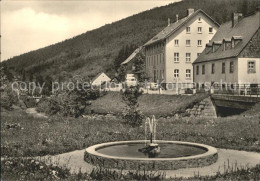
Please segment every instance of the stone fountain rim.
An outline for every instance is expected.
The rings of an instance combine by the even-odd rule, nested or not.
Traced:
[[[98,149],[103,148],[109,146],[119,145],[133,143],[143,143],[146,141],[144,140],[133,140],[131,141],[123,141],[111,142],[103,143],[91,146],[86,149],[86,152],[91,155],[94,155],[98,157],[102,157],[111,159],[120,160],[126,160],[145,161],[172,161],[189,160],[202,158],[217,154],[217,149],[213,147],[208,145],[191,142],[176,141],[160,140],[155,140],[156,143],[166,143],[173,144],[188,145],[204,149],[208,150],[206,152],[201,154],[191,156],[172,158],[138,158],[124,157],[120,157],[103,154],[96,151]]]

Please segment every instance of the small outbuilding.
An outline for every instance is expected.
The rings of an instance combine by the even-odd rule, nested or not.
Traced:
[[[111,80],[103,71],[102,73],[100,73],[92,79],[92,84],[90,85],[95,86],[100,86],[105,83],[108,82],[112,81]]]

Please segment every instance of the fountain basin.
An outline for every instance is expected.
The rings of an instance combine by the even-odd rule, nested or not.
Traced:
[[[156,144],[157,142],[161,148],[161,153],[155,158],[150,158],[142,153],[138,152],[138,148],[143,147],[145,142],[144,140],[137,140],[133,141],[124,141],[104,143],[92,146],[87,148],[84,155],[84,160],[89,163],[93,165],[100,166],[106,168],[124,169],[133,170],[139,169],[160,170],[172,170],[176,169],[185,168],[200,167],[209,165],[217,161],[218,156],[216,148],[207,145],[188,142],[156,140]]]

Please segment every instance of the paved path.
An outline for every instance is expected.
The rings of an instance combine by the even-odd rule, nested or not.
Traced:
[[[44,113],[40,113],[36,111],[36,108],[27,108],[26,111],[27,114],[30,114],[36,117],[42,117],[47,118],[47,117]]]
[[[212,165],[199,168],[190,168],[174,170],[165,170],[166,177],[192,177],[196,174],[201,176],[214,175],[218,172],[222,173],[228,168],[228,164],[230,169],[235,167],[239,168],[244,167],[252,167],[256,165],[256,164],[260,164],[260,153],[252,152],[241,151],[225,149],[218,149],[218,161]],[[60,166],[65,166],[71,169],[72,172],[78,172],[80,168],[82,172],[88,172],[92,170],[93,166],[87,163],[83,160],[84,150],[79,150],[71,152],[62,154],[56,156],[44,157],[45,161],[49,163],[54,163]]]

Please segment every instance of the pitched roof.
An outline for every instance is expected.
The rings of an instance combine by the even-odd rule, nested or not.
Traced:
[[[202,13],[207,17],[210,19],[219,27],[220,25],[215,21],[208,15],[202,10],[200,9],[190,15],[178,20],[178,22],[173,23],[166,27],[160,32],[146,43],[144,46],[146,46],[165,39],[170,36],[180,28],[186,23],[199,13],[201,12]]]
[[[125,61],[120,64],[122,65],[127,64],[129,62],[143,49],[142,45],[141,47],[137,48]]]
[[[227,58],[235,57],[239,55],[240,53],[248,43],[257,31],[259,29],[260,23],[259,19],[260,15],[260,13],[256,11],[253,15],[245,17],[241,20],[232,28],[232,21],[223,24],[212,39],[209,44],[212,45],[213,42],[226,40],[224,41],[231,41],[232,37],[234,39],[238,39],[242,40],[234,47],[224,51],[223,48],[223,43],[215,52],[209,51],[204,50],[202,53],[193,63],[197,63]]]
[[[92,79],[92,82],[94,82],[98,77],[104,73],[109,79],[109,77],[103,72],[102,72],[98,74]]]

